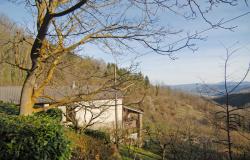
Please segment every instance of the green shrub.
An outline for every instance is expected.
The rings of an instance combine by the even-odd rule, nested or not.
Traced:
[[[60,122],[62,119],[62,110],[61,110],[57,108],[54,108],[50,109],[46,111],[35,113],[37,115],[41,115],[48,116]]]
[[[1,136],[0,145],[0,159],[10,160],[19,159],[41,160],[48,159],[54,160],[58,159],[63,160],[69,159],[71,150],[70,146],[69,141],[65,138],[64,133],[62,126],[60,126],[58,122],[47,116],[13,116],[2,114],[0,116],[0,138]]]
[[[110,135],[107,133],[99,130],[87,129],[84,131],[84,135],[85,134],[96,139],[104,141],[106,143],[110,143]]]
[[[14,104],[10,103],[5,103],[1,101],[0,102],[0,113],[6,114],[9,115],[18,115],[19,113],[19,107]]]

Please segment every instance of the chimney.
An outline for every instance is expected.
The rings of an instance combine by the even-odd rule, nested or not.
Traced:
[[[76,84],[74,80],[72,83],[72,89],[75,89],[76,88]]]

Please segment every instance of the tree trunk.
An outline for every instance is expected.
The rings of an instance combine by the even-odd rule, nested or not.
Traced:
[[[230,132],[231,134],[230,125],[230,119],[229,104],[229,96],[227,92],[226,99],[227,97],[226,102],[226,126],[227,136],[228,154],[229,160],[230,160],[234,159],[232,157],[232,146],[231,137]]]
[[[166,152],[167,151],[163,150],[162,155],[162,160],[165,160],[165,156]]]
[[[22,90],[20,104],[20,115],[28,115],[32,114],[35,110],[33,107],[35,103],[35,100],[31,97],[33,97],[34,86],[35,88],[36,77],[34,71],[33,72],[33,73],[27,75],[27,76],[24,83]]]
[[[162,160],[165,160],[166,152],[166,147],[164,147],[166,146],[162,147]]]

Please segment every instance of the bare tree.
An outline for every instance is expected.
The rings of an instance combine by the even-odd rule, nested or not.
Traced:
[[[99,46],[104,51],[115,54],[131,52],[136,52],[133,46],[136,44],[144,47],[156,53],[171,56],[175,52],[184,48],[195,49],[192,40],[199,39],[198,33],[188,34],[184,41],[180,41],[172,43],[163,49],[163,45],[170,36],[174,36],[182,33],[182,29],[173,29],[160,26],[156,22],[161,9],[165,9],[175,14],[180,15],[188,19],[195,18],[199,15],[213,28],[233,29],[233,27],[226,27],[223,20],[214,23],[207,18],[207,13],[211,11],[213,7],[225,4],[225,5],[234,6],[241,2],[237,0],[212,0],[204,3],[194,0],[181,1],[171,0],[165,0],[161,1],[155,0],[151,1],[139,0],[120,1],[114,0],[110,1],[80,0],[65,0],[61,1],[53,0],[10,0],[16,2],[25,2],[27,7],[37,16],[36,21],[37,26],[36,28],[34,41],[31,45],[30,58],[32,63],[31,67],[23,68],[18,67],[28,73],[24,83],[21,96],[20,111],[20,115],[27,115],[41,110],[33,107],[37,100],[41,95],[45,87],[52,79],[55,71],[63,56],[70,53],[74,53],[77,49],[81,49],[88,44]],[[79,101],[87,97],[84,93],[80,93],[70,98],[65,98],[50,106],[50,108],[65,104]],[[104,88],[103,87],[90,94],[95,94]],[[16,66],[20,66],[18,63]]]
[[[242,114],[237,111],[245,110],[244,106],[239,107],[230,105],[230,97],[235,91],[244,81],[248,75],[248,74],[250,70],[250,64],[249,62],[248,67],[245,72],[242,78],[233,86],[229,85],[230,82],[229,77],[229,69],[228,71],[230,58],[238,51],[238,49],[232,50],[228,48],[224,48],[226,49],[226,58],[224,64],[224,91],[219,90],[215,88],[213,88],[207,85],[205,85],[206,90],[207,93],[212,92],[210,91],[215,92],[215,95],[220,96],[221,96],[223,100],[222,104],[217,103],[212,101],[213,100],[209,100],[210,102],[214,103],[221,108],[220,111],[215,112],[215,125],[220,129],[226,132],[226,139],[220,140],[223,144],[227,146],[226,148],[227,148],[228,159],[232,160],[233,158],[233,153],[232,149],[233,147],[232,136],[231,138],[232,131],[238,131],[241,126],[241,121],[245,119],[244,118]],[[221,121],[225,123],[220,123]],[[208,100],[207,98],[205,99]]]
[[[231,134],[231,130],[236,130],[239,125],[237,119],[240,115],[234,112],[237,110],[241,109],[243,108],[230,108],[229,102],[229,98],[230,94],[232,94],[239,85],[244,81],[248,74],[250,69],[250,64],[249,62],[249,66],[245,74],[241,80],[235,86],[231,88],[228,87],[228,62],[230,58],[236,51],[237,50],[235,50],[231,52],[227,49],[226,50],[226,58],[224,66],[224,79],[225,95],[226,99],[224,109],[224,113],[222,110],[221,114],[225,116],[226,120],[226,127],[225,129],[227,133],[227,139],[228,155],[230,160],[232,160],[233,159],[232,154],[232,142],[230,132]]]
[[[146,132],[152,137],[154,137],[155,140],[153,141],[160,147],[161,155],[162,160],[165,160],[166,158],[166,153],[169,143],[169,137],[171,137],[171,134],[170,136],[164,127],[161,127],[163,128],[157,127],[154,132],[150,131]]]
[[[32,43],[32,40],[25,33],[23,29],[19,27],[5,16],[4,15],[0,15],[0,47],[1,45],[0,53],[1,81],[1,85],[8,85],[11,83],[16,85],[20,84],[20,81],[24,80],[25,76],[25,71],[22,70],[27,67],[29,63],[27,62],[28,56],[27,51],[30,50],[29,45],[28,43]],[[26,41],[22,40],[22,39],[25,35],[26,37]],[[8,74],[4,76],[4,72],[8,72]],[[26,53],[27,54],[22,54],[22,56],[20,56],[21,51],[22,53]],[[14,67],[9,67],[12,66]]]

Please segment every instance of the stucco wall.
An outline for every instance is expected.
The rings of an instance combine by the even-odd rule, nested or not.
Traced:
[[[76,118],[78,121],[80,126],[85,126],[87,122],[88,123],[90,122],[92,115],[93,117],[98,116],[98,117],[91,122],[95,123],[93,126],[93,128],[109,127],[113,128],[115,125],[115,100],[113,99],[108,99],[106,100],[96,100],[89,102],[85,102],[75,103],[80,105],[79,106],[79,107],[75,109],[76,113]],[[118,121],[121,125],[122,119],[122,99],[117,99],[117,114]],[[64,115],[65,113],[66,115],[66,107],[64,106],[60,106],[62,107],[59,107],[63,112],[63,122],[66,122],[66,118]],[[85,106],[91,106],[92,109],[89,111],[85,109],[87,108],[89,109],[90,107],[83,107]],[[100,114],[100,116],[97,115]],[[99,113],[102,112],[101,114]]]

